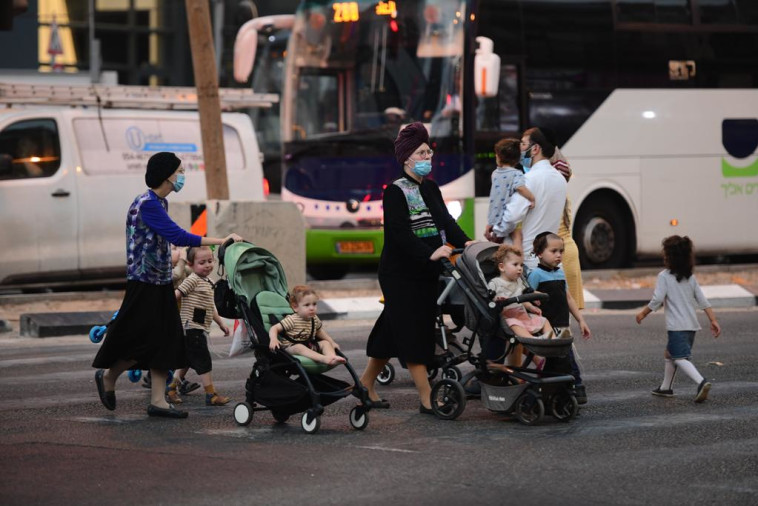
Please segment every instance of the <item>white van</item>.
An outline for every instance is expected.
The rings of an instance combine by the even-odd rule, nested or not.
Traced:
[[[181,158],[186,171],[186,184],[183,190],[170,196],[168,202],[203,201],[207,198],[199,117],[196,111],[106,109],[77,107],[6,104],[0,111],[0,286],[26,283],[125,275],[125,226],[127,209],[135,197],[146,190],[144,175],[147,161],[154,152],[171,151]],[[261,158],[252,124],[248,115],[240,113],[222,113],[223,133],[231,200],[264,200]]]

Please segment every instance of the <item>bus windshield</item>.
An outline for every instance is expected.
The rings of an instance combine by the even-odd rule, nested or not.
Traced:
[[[433,138],[444,145],[444,137],[458,136],[459,127],[464,3],[459,0],[419,0],[399,2],[364,1],[350,2],[306,2],[297,14],[287,61],[291,78],[285,89],[284,116],[286,188],[299,195],[317,199],[343,201],[347,199],[374,200],[381,198],[382,187],[397,175],[398,170],[392,159],[392,143],[401,125],[416,121],[427,123]],[[459,176],[435,171],[436,180],[441,183]]]

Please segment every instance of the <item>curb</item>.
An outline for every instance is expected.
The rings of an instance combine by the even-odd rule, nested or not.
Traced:
[[[102,312],[32,313],[20,314],[20,332],[21,336],[46,337],[68,335],[87,334],[93,325],[103,325],[110,319],[112,312]],[[380,294],[377,290],[376,295],[360,297],[338,297],[322,299],[319,304],[319,317],[323,320],[345,320],[376,319],[384,308],[380,300]],[[585,291],[585,309],[612,309],[619,310],[640,308],[649,303],[653,293],[653,288],[639,289],[612,289]],[[748,308],[758,306],[758,288],[732,284],[730,285],[708,285],[702,286],[703,293],[709,300],[713,308]],[[0,320],[0,331],[10,330],[10,325],[5,326],[6,321]]]

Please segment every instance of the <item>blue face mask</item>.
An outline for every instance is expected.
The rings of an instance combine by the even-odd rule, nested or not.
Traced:
[[[172,182],[173,188],[175,192],[179,192],[183,187],[185,182],[185,175],[183,174],[177,174],[177,180],[174,182]]]
[[[531,152],[531,146],[526,150],[521,152],[520,162],[523,168],[524,168],[524,172],[528,172],[531,167],[532,163]]]
[[[412,169],[412,172],[420,177],[425,177],[431,172],[432,166],[431,160],[423,160],[421,161],[416,161]]]

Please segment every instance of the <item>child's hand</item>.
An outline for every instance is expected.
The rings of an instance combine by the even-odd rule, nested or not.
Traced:
[[[719,324],[716,320],[712,320],[710,323],[710,327],[714,338],[718,338],[719,337],[721,333],[721,329]]]
[[[529,209],[534,209],[535,205],[535,200],[530,200],[529,203]]]
[[[583,321],[581,322],[580,323],[580,328],[582,333],[582,337],[586,340],[590,339],[591,337],[591,332],[589,328],[586,323]]]
[[[280,346],[280,344],[277,338],[273,337],[275,338],[270,338],[270,342],[269,347],[271,351],[273,351],[277,350]]]
[[[218,325],[223,332],[225,337],[230,335],[230,330],[225,324],[222,323]]]
[[[537,307],[532,305],[529,309],[530,312],[541,317],[542,313],[541,309]]]
[[[641,324],[646,315],[644,312],[645,311],[640,311],[636,316],[636,322],[639,324]]]

